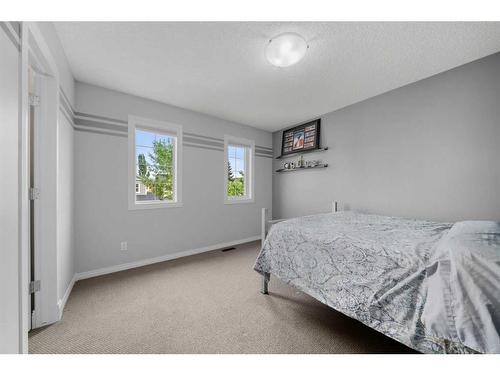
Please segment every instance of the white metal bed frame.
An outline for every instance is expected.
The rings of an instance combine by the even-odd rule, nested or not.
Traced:
[[[269,220],[269,209],[265,208],[262,208],[261,215],[261,248],[263,247],[267,234],[271,226],[275,224],[290,219],[283,219]],[[268,285],[270,278],[270,273],[265,273],[262,275],[261,294],[268,294]],[[333,200],[331,211],[333,213],[338,212],[338,202]]]

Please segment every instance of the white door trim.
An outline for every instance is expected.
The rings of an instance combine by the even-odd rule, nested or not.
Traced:
[[[57,66],[48,46],[36,24],[32,22],[22,22],[21,27],[20,95],[19,137],[20,141],[19,154],[19,247],[19,281],[20,295],[19,299],[20,325],[19,330],[20,342],[19,353],[28,353],[28,339],[29,319],[31,319],[29,286],[30,268],[29,262],[30,240],[29,179],[29,110],[28,67],[31,62],[36,62],[38,68],[47,76],[42,89],[42,93],[44,102],[42,117],[44,132],[44,142],[47,137],[48,142],[42,150],[40,170],[41,178],[48,182],[43,185],[42,197],[57,197],[57,117],[59,105],[59,78]],[[39,262],[38,267],[42,287],[38,317],[40,323],[49,323],[58,320],[57,291],[57,199],[43,203],[44,222],[47,221],[49,231],[45,234],[45,240],[39,241],[35,262]],[[36,223],[37,229],[41,223]]]

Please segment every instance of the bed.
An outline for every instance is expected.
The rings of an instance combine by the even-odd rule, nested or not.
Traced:
[[[466,221],[453,224],[364,214],[349,211],[338,212],[334,203],[332,213],[320,214],[285,220],[268,220],[266,209],[262,213],[263,246],[253,268],[262,275],[262,293],[267,294],[270,275],[274,276],[340,312],[422,353],[500,353],[500,223],[489,221]]]

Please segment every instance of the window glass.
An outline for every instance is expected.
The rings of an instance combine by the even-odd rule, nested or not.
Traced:
[[[175,201],[175,170],[174,165],[176,137],[140,129],[136,129],[136,143],[135,147],[136,165],[136,201]]]
[[[243,197],[247,197],[247,160],[248,148],[244,146],[228,145],[228,153],[227,157],[228,161],[227,182],[227,194],[228,198]]]

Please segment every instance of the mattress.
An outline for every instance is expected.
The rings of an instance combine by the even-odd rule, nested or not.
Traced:
[[[333,308],[402,343],[423,353],[455,353],[500,352],[499,333],[499,284],[494,285],[500,278],[500,247],[495,232],[498,228],[494,222],[480,222],[471,232],[482,232],[486,223],[491,223],[489,239],[484,246],[475,252],[474,266],[462,266],[463,258],[469,259],[474,240],[462,246],[460,257],[455,251],[463,239],[459,238],[463,228],[456,229],[456,224],[362,214],[351,211],[307,216],[283,221],[272,226],[254,266],[255,271],[271,274]],[[471,300],[463,297],[472,291],[484,291],[483,282],[469,272],[480,273],[488,267],[487,292],[482,297]],[[474,324],[467,324],[470,312],[475,312]],[[479,266],[476,261],[484,254],[488,254]]]

